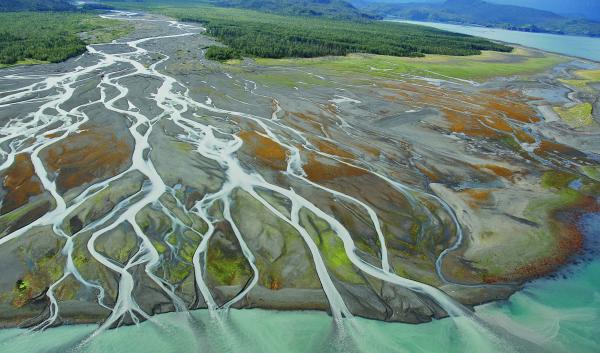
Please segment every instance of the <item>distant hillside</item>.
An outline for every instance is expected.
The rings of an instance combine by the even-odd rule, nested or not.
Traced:
[[[0,12],[17,11],[64,11],[75,10],[75,6],[68,1],[64,0],[0,0]]]
[[[217,6],[249,9],[280,14],[316,17],[323,17],[343,19],[372,19],[378,16],[370,16],[365,14],[346,1],[340,0],[215,0],[210,2]]]
[[[570,1],[562,0],[487,0],[491,2],[522,6],[546,10],[549,11],[570,17],[576,17],[587,18],[593,20],[600,20],[600,1],[596,0],[568,0]]]
[[[566,17],[583,18],[600,21],[600,1],[596,0],[508,0],[484,0],[488,2],[498,4],[513,5],[538,9],[553,12],[562,15]],[[360,9],[374,3],[442,3],[446,0],[348,0],[351,4]]]
[[[555,33],[560,34],[571,34],[593,36],[600,36],[600,23],[588,20],[567,18],[557,14],[547,11],[519,6],[494,4],[479,0],[449,0],[441,4],[423,3],[403,3],[399,4],[387,3],[377,3],[366,6],[363,10],[368,14],[422,21],[447,22],[461,23],[503,28],[522,31]]]

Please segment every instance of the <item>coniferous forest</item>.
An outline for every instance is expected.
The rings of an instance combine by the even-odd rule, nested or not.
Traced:
[[[81,30],[79,23],[82,15],[67,13],[4,13],[0,14],[0,64],[12,64],[25,59],[53,62],[59,62],[69,57],[86,52],[86,43],[75,34]]]
[[[72,11],[76,10],[76,6],[71,2],[67,0],[0,0],[0,12],[13,11]]]
[[[232,59],[238,59],[241,57],[238,51],[229,47],[213,46],[210,46],[205,53],[206,58],[211,60],[224,61]]]
[[[210,7],[180,8],[164,8],[154,10],[184,21],[201,22],[207,29],[209,33],[225,44],[238,51],[243,55],[269,58],[335,56],[358,52],[385,55],[418,57],[427,54],[437,54],[462,56],[479,54],[481,50],[510,51],[509,47],[483,39],[415,25],[376,21],[354,22],[322,18],[294,17],[269,14],[248,10]]]
[[[207,53],[207,57],[221,60],[242,56],[272,58],[295,57],[341,56],[358,52],[384,55],[418,57],[427,54],[460,55],[478,55],[482,50],[511,51],[509,47],[483,39],[415,25],[376,21],[351,21],[318,17],[302,17],[271,14],[251,10],[200,5],[182,7],[162,6],[148,6],[147,10],[161,13],[184,21],[201,22],[207,29],[208,33],[232,49],[214,48]],[[22,62],[58,62],[85,52],[86,40],[79,34],[102,28],[109,32],[115,30],[94,13],[68,12],[8,12],[0,14],[0,65],[9,65]]]
[[[9,65],[21,62],[39,61],[44,62],[60,62],[70,57],[85,53],[87,42],[100,42],[109,41],[125,33],[124,25],[118,21],[100,19],[96,14],[90,14],[75,12],[6,12],[0,14],[0,65]],[[82,37],[82,33],[88,34]]]

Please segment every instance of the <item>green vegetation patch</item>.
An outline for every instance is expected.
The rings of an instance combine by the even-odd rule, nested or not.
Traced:
[[[600,82],[600,70],[579,70],[575,72],[577,79],[560,79],[561,82],[565,83],[565,84],[583,91],[590,92],[595,90],[589,85]]]
[[[236,50],[232,48],[216,46],[212,46],[207,49],[205,54],[206,58],[212,60],[223,61],[227,61],[233,59],[240,59],[241,57],[240,53]]]
[[[600,82],[600,70],[580,70],[576,72],[577,76],[578,76],[585,80],[597,82]]]
[[[116,39],[121,38],[132,32],[133,26],[125,21],[108,19],[94,16],[88,16],[80,21],[80,37],[88,44],[109,43]]]
[[[15,12],[11,13],[0,13],[0,67],[15,64],[31,64],[49,62],[60,62],[85,52],[87,43],[109,42],[128,33],[131,29],[130,25],[122,21],[103,19],[91,14],[67,12],[58,13],[52,12],[45,13],[27,12]]]
[[[473,55],[480,54],[482,50],[491,50],[509,52],[512,48],[483,39],[422,26],[385,22],[354,22],[321,18],[283,16],[247,10],[201,6],[180,7],[154,6],[152,10],[182,21],[200,22],[206,27],[209,34],[214,36],[225,44],[246,56],[270,58],[298,57],[341,56],[357,52],[396,56],[422,57],[426,54],[465,55]]]
[[[580,169],[582,173],[583,173],[590,178],[596,181],[600,181],[600,166],[581,166]]]
[[[246,260],[242,255],[235,253],[230,253],[224,252],[220,247],[212,246],[208,248],[207,265],[207,271],[219,284],[230,285],[235,285],[242,284],[252,273]]]
[[[230,7],[250,9],[273,13],[300,16],[321,17],[338,18],[358,20],[364,20],[375,17],[363,13],[357,9],[348,2],[343,0],[213,0],[214,4],[221,7]]]
[[[7,0],[9,1],[3,0],[5,1],[0,1],[0,12],[15,11],[23,11],[27,10],[32,11],[72,11],[76,9],[72,2],[67,0]]]
[[[561,118],[566,123],[573,128],[579,128],[592,125],[593,124],[592,111],[593,106],[589,103],[581,103],[568,108],[560,107],[555,107],[554,109]]]
[[[541,179],[541,183],[544,188],[550,188],[561,189],[566,188],[573,180],[577,179],[577,175],[554,170],[550,170],[543,174]]]
[[[33,299],[43,293],[53,283],[60,279],[63,274],[65,260],[63,255],[60,250],[64,245],[64,241],[57,238],[53,240],[44,240],[45,244],[41,244],[42,249],[34,249],[32,240],[25,246],[21,246],[17,249],[18,255],[27,270],[16,282],[12,292],[12,304],[17,307],[21,307],[27,304]]]
[[[456,57],[441,55],[428,55],[424,58],[406,58],[383,55],[351,54],[344,57],[333,57],[302,59],[257,59],[257,64],[273,66],[300,66],[339,72],[340,74],[357,73],[384,78],[398,78],[399,75],[410,74],[442,79],[455,78],[473,80],[483,80],[495,77],[502,77],[516,75],[526,75],[547,70],[566,60],[565,58],[557,55],[549,54],[534,56],[523,50],[516,50],[512,53],[502,53],[487,51],[478,56]]]
[[[351,261],[347,256],[343,242],[338,236],[330,227],[326,221],[318,217],[308,209],[303,208],[300,212],[301,223],[313,239],[318,247],[321,254],[326,265],[335,275],[339,279],[348,283],[359,284],[363,284],[364,280],[360,276]]]

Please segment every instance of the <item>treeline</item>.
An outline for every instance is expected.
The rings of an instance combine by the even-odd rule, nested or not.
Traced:
[[[428,54],[454,55],[459,56],[480,54],[481,50],[509,52],[512,48],[480,38],[415,25],[385,22],[354,22],[319,18],[291,17],[269,14],[247,10],[209,7],[171,8],[164,7],[155,10],[183,21],[201,22],[207,29],[209,33],[225,44],[246,56],[272,58],[295,57],[341,56],[358,52],[384,55],[418,57]]]
[[[0,0],[0,12],[15,11],[72,11],[77,9],[71,2],[64,0]]]
[[[31,60],[49,62],[59,62],[86,52],[86,42],[78,35],[83,32],[92,33],[98,31],[103,35],[102,39],[112,40],[113,31],[115,35],[122,33],[117,31],[119,23],[113,20],[106,20],[99,18],[95,15],[72,12],[14,12],[10,13],[0,13],[0,64],[9,65],[26,60]]]
[[[238,59],[242,57],[239,52],[233,48],[216,46],[212,46],[207,49],[205,53],[205,57],[211,60],[222,61],[233,59]]]
[[[212,0],[211,3],[216,6],[248,9],[265,12],[288,15],[298,16],[321,17],[352,20],[364,20],[373,19],[376,17],[365,14],[346,1],[340,0]]]
[[[215,6],[217,7],[246,9],[282,15],[313,17],[321,17],[362,21],[376,19],[382,17],[367,14],[355,7],[347,1],[343,0],[96,0],[116,7],[127,8],[144,8],[161,7],[165,8],[179,7]]]

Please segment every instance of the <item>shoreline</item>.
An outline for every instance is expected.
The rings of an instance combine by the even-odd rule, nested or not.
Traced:
[[[594,59],[570,53],[563,53],[546,49],[538,48],[520,43],[486,37],[476,34],[471,34],[453,31],[447,28],[440,28],[434,25],[446,25],[457,26],[467,28],[497,30],[518,33],[522,33],[545,36],[553,36],[558,38],[556,39],[566,40],[570,37],[575,39],[596,40],[600,43],[600,36],[596,37],[569,35],[564,35],[541,32],[535,32],[517,31],[494,27],[489,27],[465,24],[460,24],[445,22],[440,22],[418,21],[402,19],[386,19],[385,21],[401,23],[405,23],[419,25],[457,33],[470,35],[475,37],[479,37],[494,41],[503,44],[513,45],[540,51],[561,56],[587,61],[596,64],[600,64],[600,58]]]
[[[455,22],[450,21],[446,22],[426,21],[413,20],[409,19],[401,18],[390,17],[380,20],[382,21],[416,23],[429,23],[445,25],[454,25],[459,26],[479,28],[486,29],[493,29],[509,31],[513,32],[526,33],[536,34],[551,35],[561,37],[591,38],[600,38],[600,35],[592,36],[580,35],[574,34],[560,33],[537,31],[539,32],[505,28],[492,26],[479,25],[471,23]]]

